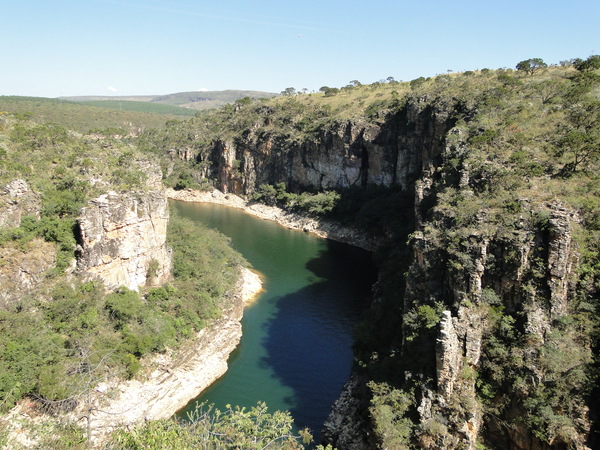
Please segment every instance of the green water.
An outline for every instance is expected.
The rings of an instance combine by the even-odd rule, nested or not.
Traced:
[[[270,410],[290,410],[298,427],[310,427],[317,439],[332,403],[337,397],[350,372],[352,357],[352,331],[369,303],[371,287],[375,280],[375,272],[370,253],[354,247],[318,238],[305,233],[286,229],[274,223],[250,216],[240,210],[216,205],[174,202],[174,206],[181,215],[196,220],[216,229],[230,237],[234,248],[239,251],[264,278],[264,291],[255,303],[246,308],[242,322],[243,336],[239,346],[229,358],[229,371],[199,397],[198,402],[206,401],[223,410],[226,404],[252,407],[259,401],[265,401]],[[195,407],[195,400],[179,415],[184,417],[187,410]]]

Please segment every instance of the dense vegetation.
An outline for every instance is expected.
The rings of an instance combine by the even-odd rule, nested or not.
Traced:
[[[187,120],[169,120],[162,127],[148,128],[135,140],[126,140],[121,124],[83,125],[45,123],[30,123],[24,112],[0,116],[0,185],[20,176],[42,194],[42,218],[25,218],[19,228],[1,231],[2,245],[28,247],[43,239],[58,247],[57,266],[42,293],[1,312],[0,402],[5,409],[24,393],[34,393],[48,400],[68,399],[88,381],[77,375],[66,377],[74,363],[117,368],[128,376],[135,374],[140,355],[175,344],[213,315],[240,258],[214,242],[218,238],[176,219],[170,227],[171,245],[176,251],[174,284],[139,294],[124,290],[106,295],[95,283],[65,283],[55,274],[63,272],[73,251],[72,221],[82,203],[110,185],[126,191],[143,187],[143,170],[124,162],[158,158],[167,184],[179,189],[210,187],[216,176],[212,168],[216,141],[248,144],[248,134],[269,135],[276,146],[291,148],[322,139],[328,130],[346,122],[373,124],[410,133],[409,110],[433,111],[448,118],[448,129],[442,140],[444,151],[430,174],[431,182],[416,210],[414,192],[395,186],[357,186],[320,192],[282,181],[255,186],[254,199],[320,217],[328,217],[363,228],[383,240],[375,255],[381,270],[376,302],[355,335],[356,371],[369,379],[365,404],[374,444],[386,448],[459,446],[457,424],[480,408],[484,424],[479,446],[507,446],[507,431],[531,433],[537,445],[578,447],[587,434],[588,407],[591,420],[598,419],[592,398],[599,393],[598,372],[600,264],[600,57],[594,56],[549,66],[537,57],[520,62],[512,69],[466,71],[399,83],[390,79],[364,86],[356,80],[341,88],[323,87],[318,94],[300,94],[290,87],[282,97],[268,100],[241,99],[219,109],[202,112]],[[482,316],[482,354],[478,367],[463,366],[458,378],[461,384],[474,386],[476,398],[468,401],[456,396],[423,422],[417,409],[436,387],[435,345],[443,310],[460,309]],[[182,426],[170,421],[149,424],[135,431],[114,436],[119,444],[134,449],[169,442],[196,443],[200,436],[231,433],[232,439],[255,438],[257,415],[267,417],[266,439],[275,420],[280,434],[288,438],[289,415],[266,415],[263,404],[250,411],[231,410]],[[567,310],[552,320],[541,341],[528,331],[528,307],[549,303],[546,242],[553,229],[551,215],[554,207],[573,213],[572,230],[578,256]],[[492,242],[481,295],[455,297],[456,291],[465,291],[465,274],[473,273],[481,242]],[[514,273],[521,259],[519,246],[533,240],[526,273]],[[411,265],[414,248],[423,252],[426,268]],[[189,245],[181,236],[199,235],[197,247]],[[97,132],[80,137],[67,128]],[[506,278],[520,281],[509,293]],[[238,160],[232,169],[241,174],[244,168]]]
[[[235,105],[204,113],[188,121],[170,123],[164,131],[150,132],[141,137],[140,146],[159,156],[176,147],[194,156],[179,180],[174,172],[171,184],[197,188],[216,175],[211,169],[215,141],[232,142],[241,147],[248,144],[247,135],[270,135],[273,145],[289,148],[320,140],[328,129],[346,121],[378,124],[399,129],[410,125],[407,110],[428,110],[448,116],[449,132],[443,136],[445,150],[432,175],[432,186],[416,212],[423,227],[414,235],[413,192],[371,186],[314,193],[285,181],[256,187],[253,198],[288,209],[345,220],[381,235],[385,240],[377,255],[381,267],[380,298],[357,333],[356,354],[361,370],[371,378],[370,414],[378,444],[385,447],[454,445],[451,436],[457,433],[448,417],[460,423],[475,406],[457,401],[426,423],[419,423],[418,398],[435,385],[435,343],[442,310],[463,307],[484,316],[483,354],[478,371],[466,366],[460,378],[464,384],[474,383],[489,437],[501,435],[502,429],[525,430],[545,445],[579,445],[587,432],[581,419],[597,385],[598,295],[600,284],[600,199],[598,171],[600,162],[600,58],[594,56],[550,66],[538,58],[522,61],[514,69],[483,70],[452,73],[400,83],[391,80],[365,85],[355,82],[339,89],[324,87],[321,94],[300,94],[291,88],[283,97],[266,102],[238,101]],[[551,208],[574,212],[577,218],[572,224],[579,257],[568,310],[552,322],[540,345],[527,330],[527,302],[548,297],[548,270],[543,268],[547,250],[540,246],[551,231]],[[485,240],[493,242],[481,296],[454,304],[452,285],[460,287],[466,274],[473,270],[478,245]],[[421,242],[439,250],[430,272],[440,274],[440,280],[428,280],[423,273],[410,273],[411,247]],[[510,275],[516,266],[518,249],[530,236],[540,240],[525,273]],[[406,277],[437,285],[448,298],[423,298],[424,292],[406,292]],[[523,277],[517,291],[507,293],[498,281],[510,276]],[[406,378],[406,374],[421,374],[419,379]]]
[[[170,420],[152,422],[131,432],[119,430],[113,434],[110,448],[131,450],[172,448],[177,449],[217,449],[221,448],[262,449],[266,448],[296,450],[304,448],[303,444],[309,444],[313,439],[306,429],[294,436],[292,429],[293,419],[289,413],[278,411],[270,414],[264,402],[257,405],[249,409],[229,406],[224,412],[210,407],[198,406],[185,422]]]
[[[11,256],[0,263],[0,272],[8,271],[24,257],[40,264],[48,257],[53,260],[41,281],[25,295],[13,297],[0,307],[0,411],[4,413],[23,397],[35,398],[40,409],[53,413],[70,410],[100,382],[115,376],[131,378],[140,370],[140,358],[151,353],[176,348],[204,326],[205,321],[218,316],[229,301],[228,293],[238,278],[240,265],[245,264],[243,258],[230,247],[227,239],[216,232],[174,215],[169,222],[167,244],[174,250],[172,283],[138,292],[122,288],[108,293],[99,282],[82,282],[73,271],[76,244],[73,226],[81,208],[90,199],[109,190],[143,194],[150,162],[133,147],[112,134],[80,136],[58,124],[33,122],[18,115],[4,113],[0,118],[0,186],[16,179],[24,180],[35,193],[39,215],[22,217],[18,226],[0,228],[0,253]],[[81,432],[71,428],[63,430],[65,438],[80,440]]]

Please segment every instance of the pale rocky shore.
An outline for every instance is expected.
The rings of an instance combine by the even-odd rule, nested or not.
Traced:
[[[167,198],[184,202],[207,203],[218,204],[243,210],[247,213],[265,220],[273,221],[287,228],[307,232],[320,237],[350,244],[370,251],[374,250],[377,244],[376,240],[366,234],[359,231],[336,223],[332,221],[309,218],[304,215],[285,211],[281,208],[265,205],[254,201],[248,200],[234,194],[226,194],[216,190],[206,192],[189,189],[182,190],[166,189]]]
[[[238,345],[242,335],[241,321],[244,307],[255,299],[262,288],[262,282],[259,274],[243,267],[230,307],[223,311],[221,317],[213,321],[198,333],[195,338],[176,351],[151,356],[141,363],[149,374],[141,380],[135,379],[120,383],[115,387],[104,383],[97,388],[98,394],[104,391],[114,397],[99,409],[110,411],[110,414],[97,413],[94,427],[100,429],[110,429],[117,425],[131,425],[146,420],[153,420],[169,418],[186,405],[219,378],[226,373],[228,357]]]
[[[219,319],[214,320],[180,349],[150,356],[142,360],[142,373],[132,380],[103,382],[93,390],[94,408],[91,425],[94,441],[99,442],[113,429],[118,426],[128,427],[144,421],[168,418],[184,407],[219,378],[226,373],[228,356],[238,345],[242,335],[241,321],[244,307],[253,301],[262,290],[262,281],[259,274],[243,267],[232,299],[231,306],[224,311]],[[333,222],[317,220],[245,199],[233,194],[225,194],[217,190],[206,192],[189,190],[176,191],[168,188],[165,195],[171,199],[185,202],[210,203],[242,209],[247,213],[265,220],[273,221],[285,227],[310,233],[320,237],[348,243],[372,251],[377,243],[364,234]],[[9,413],[10,430],[8,442],[15,446],[32,447],[36,445],[36,437],[30,432],[32,423],[41,424],[50,418],[35,414],[26,401],[22,402]],[[86,427],[86,402],[81,402],[80,406],[68,416]]]
[[[101,383],[92,391],[93,409],[91,426],[94,441],[100,440],[116,426],[130,426],[144,421],[168,418],[184,407],[226,372],[228,367],[227,361],[230,354],[238,345],[242,335],[241,321],[244,307],[253,301],[262,290],[262,281],[259,274],[243,267],[230,305],[219,318],[210,323],[180,349],[150,356],[142,360],[142,374],[132,380],[124,381],[113,380]],[[8,448],[36,446],[35,432],[31,432],[33,424],[41,426],[51,418],[36,414],[28,401],[23,401],[6,418],[9,424]],[[85,428],[88,423],[85,419],[87,402],[82,401],[77,409],[67,417],[77,421]]]

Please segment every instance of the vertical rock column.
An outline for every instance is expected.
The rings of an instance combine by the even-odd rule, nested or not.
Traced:
[[[110,192],[91,201],[88,207],[82,209],[78,222],[78,256],[77,267],[88,279],[100,279],[108,290],[123,286],[135,290],[146,284],[158,285],[166,281],[170,274],[172,258],[171,250],[166,247],[166,233],[169,217],[169,211],[166,197],[162,191],[153,191],[143,194],[119,194]]]

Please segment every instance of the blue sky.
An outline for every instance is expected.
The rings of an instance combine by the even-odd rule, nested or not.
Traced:
[[[22,95],[51,97],[81,95],[150,95],[199,90],[245,89],[279,92],[287,88],[318,90],[321,86],[342,87],[352,80],[369,83],[392,76],[399,81],[454,71],[509,67],[524,59],[540,57],[548,63],[600,53],[600,2],[584,0],[457,1],[447,0],[372,0],[368,1],[306,0],[4,0],[0,6],[1,33],[0,56],[0,95]]]

